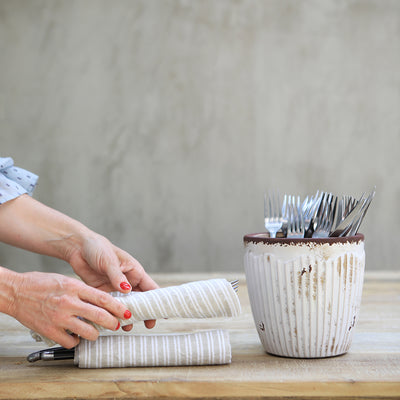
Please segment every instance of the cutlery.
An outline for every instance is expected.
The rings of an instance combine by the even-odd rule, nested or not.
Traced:
[[[363,219],[370,205],[375,194],[375,187],[367,197],[364,192],[355,206],[334,230],[328,235],[331,237],[339,237],[348,236],[356,234]]]
[[[352,236],[357,233],[375,194],[376,189],[375,186],[368,196],[364,192],[358,201],[354,196],[346,195],[339,197],[331,193],[320,191],[319,190],[312,196],[306,196],[302,203],[299,196],[284,194],[282,204],[280,204],[279,192],[269,192],[268,196],[264,193],[264,221],[265,227],[269,233],[271,238],[275,238],[278,230],[283,237],[294,238],[298,237],[311,238],[313,237],[318,238]]]
[[[265,227],[269,233],[271,238],[275,238],[277,233],[281,228],[283,223],[282,216],[282,208],[280,204],[279,193],[277,192],[270,192],[268,195],[264,194],[264,219]]]

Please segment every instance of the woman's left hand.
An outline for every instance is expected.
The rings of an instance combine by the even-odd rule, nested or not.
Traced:
[[[67,260],[79,277],[87,284],[91,286],[107,292],[116,291],[127,293],[131,291],[145,291],[155,289],[159,287],[147,273],[139,262],[129,254],[112,244],[109,240],[102,236],[97,234],[93,234],[85,238],[81,246],[74,248],[68,256]],[[152,328],[156,325],[154,320],[145,321],[146,328]],[[132,324],[122,328],[127,331],[132,330]]]

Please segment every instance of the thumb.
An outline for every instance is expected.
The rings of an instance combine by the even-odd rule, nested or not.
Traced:
[[[128,280],[124,274],[120,270],[119,266],[110,266],[107,272],[107,274],[113,287],[117,290],[121,292],[126,293],[130,292],[132,289],[131,285],[129,284]]]
[[[131,292],[132,288],[126,276],[121,270],[120,265],[120,261],[114,252],[111,256],[111,253],[105,263],[105,272],[107,275],[113,288],[121,292],[126,293]]]

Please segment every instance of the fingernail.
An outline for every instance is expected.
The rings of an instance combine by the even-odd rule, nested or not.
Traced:
[[[124,313],[124,318],[126,319],[130,319],[132,315],[130,311],[128,310],[127,309]]]
[[[121,289],[126,290],[131,290],[131,286],[130,284],[126,282],[122,282],[120,285]]]
[[[120,322],[118,322],[118,324],[115,330],[118,330],[120,327]]]

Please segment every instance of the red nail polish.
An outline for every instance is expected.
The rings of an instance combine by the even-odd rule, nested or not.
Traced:
[[[122,282],[120,285],[121,289],[126,290],[131,290],[131,286],[130,284],[126,282]]]
[[[130,311],[128,310],[126,310],[124,314],[124,318],[126,319],[130,319],[132,315]]]
[[[118,330],[120,327],[120,322],[118,322],[118,324],[115,330]]]

